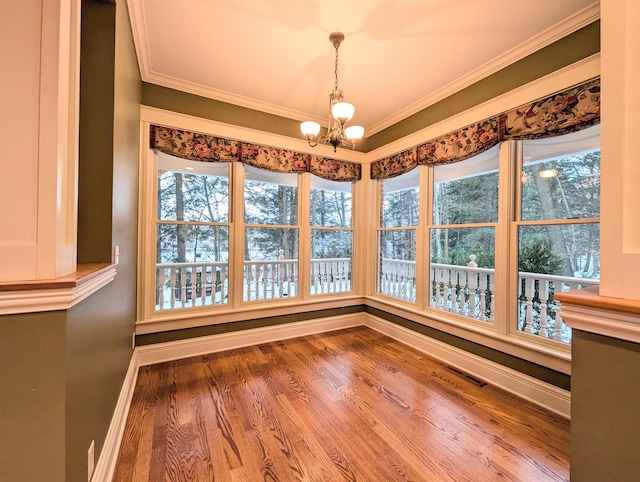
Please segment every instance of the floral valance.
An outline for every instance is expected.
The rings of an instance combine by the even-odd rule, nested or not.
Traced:
[[[599,123],[600,119],[600,79],[596,78],[563,91],[521,106],[431,140],[410,149],[372,163],[370,176],[374,179],[386,179],[408,172],[418,165],[435,165],[459,162],[484,152],[504,140],[517,139],[533,139],[561,135],[580,130]],[[411,152],[417,152],[417,157],[412,157]]]
[[[180,130],[154,125],[150,125],[150,147],[159,151],[164,152],[173,156],[189,160],[213,162],[227,162],[239,160],[239,141],[216,137],[199,133]]]
[[[384,179],[394,177],[410,171],[419,165],[418,162],[418,151],[416,147],[407,150],[372,163],[371,168],[371,179]]]
[[[191,160],[207,162],[231,162],[238,161],[256,167],[272,171],[289,173],[310,172],[324,179],[345,182],[352,182],[361,179],[361,164],[327,158],[270,146],[266,146],[193,132],[155,125],[150,125],[150,147],[173,156]]]
[[[310,158],[310,172],[315,175],[328,180],[344,182],[349,182],[361,179],[361,164],[312,155]]]
[[[447,164],[464,160],[483,152],[498,144],[500,140],[500,117],[494,117],[439,137],[418,147],[418,160],[421,165]]]
[[[503,139],[532,139],[550,137],[574,132],[599,123],[600,119],[600,79],[597,78],[564,91],[519,107],[504,113],[504,124]]]

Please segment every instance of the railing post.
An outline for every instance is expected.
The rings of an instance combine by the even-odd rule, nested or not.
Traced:
[[[469,294],[468,303],[468,311],[471,317],[476,317],[476,300],[477,292],[476,294],[477,286],[477,273],[474,271],[468,273],[468,290]],[[467,267],[473,269],[477,268],[477,264],[475,261],[477,255],[471,254],[469,257],[470,261],[467,265]]]

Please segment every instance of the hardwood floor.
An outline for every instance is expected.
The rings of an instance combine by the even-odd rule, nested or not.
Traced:
[[[569,480],[569,421],[486,384],[482,388],[418,351],[364,326],[154,365],[141,368],[127,422],[116,469],[115,481],[401,481],[482,481],[507,480],[526,481]]]

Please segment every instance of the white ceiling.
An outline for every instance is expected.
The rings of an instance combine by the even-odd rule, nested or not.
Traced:
[[[346,37],[339,50],[339,83],[346,100],[356,105],[356,115],[350,123],[364,125],[369,136],[599,18],[599,3],[592,0],[182,0],[127,0],[142,77],[144,81],[299,120],[312,119],[325,124],[328,113],[328,93],[334,83],[334,50],[328,38],[332,31],[342,31]]]

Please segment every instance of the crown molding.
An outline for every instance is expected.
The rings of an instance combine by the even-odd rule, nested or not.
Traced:
[[[394,124],[467,87],[480,80],[576,31],[600,18],[599,2],[595,2],[566,20],[553,26],[446,86],[432,93],[393,115],[371,126],[365,126],[367,137],[371,136]],[[237,95],[155,72],[151,65],[143,8],[140,0],[127,0],[128,8],[136,51],[140,67],[141,77],[144,82],[150,83],[223,102],[299,121],[314,120],[322,125],[327,120],[323,117],[314,117],[296,110],[284,108],[276,105]]]
[[[371,136],[440,101],[518,61],[574,32],[592,23],[600,18],[599,1],[582,10],[566,20],[550,28],[488,62],[482,66],[403,109],[387,119],[366,128],[367,135]]]

